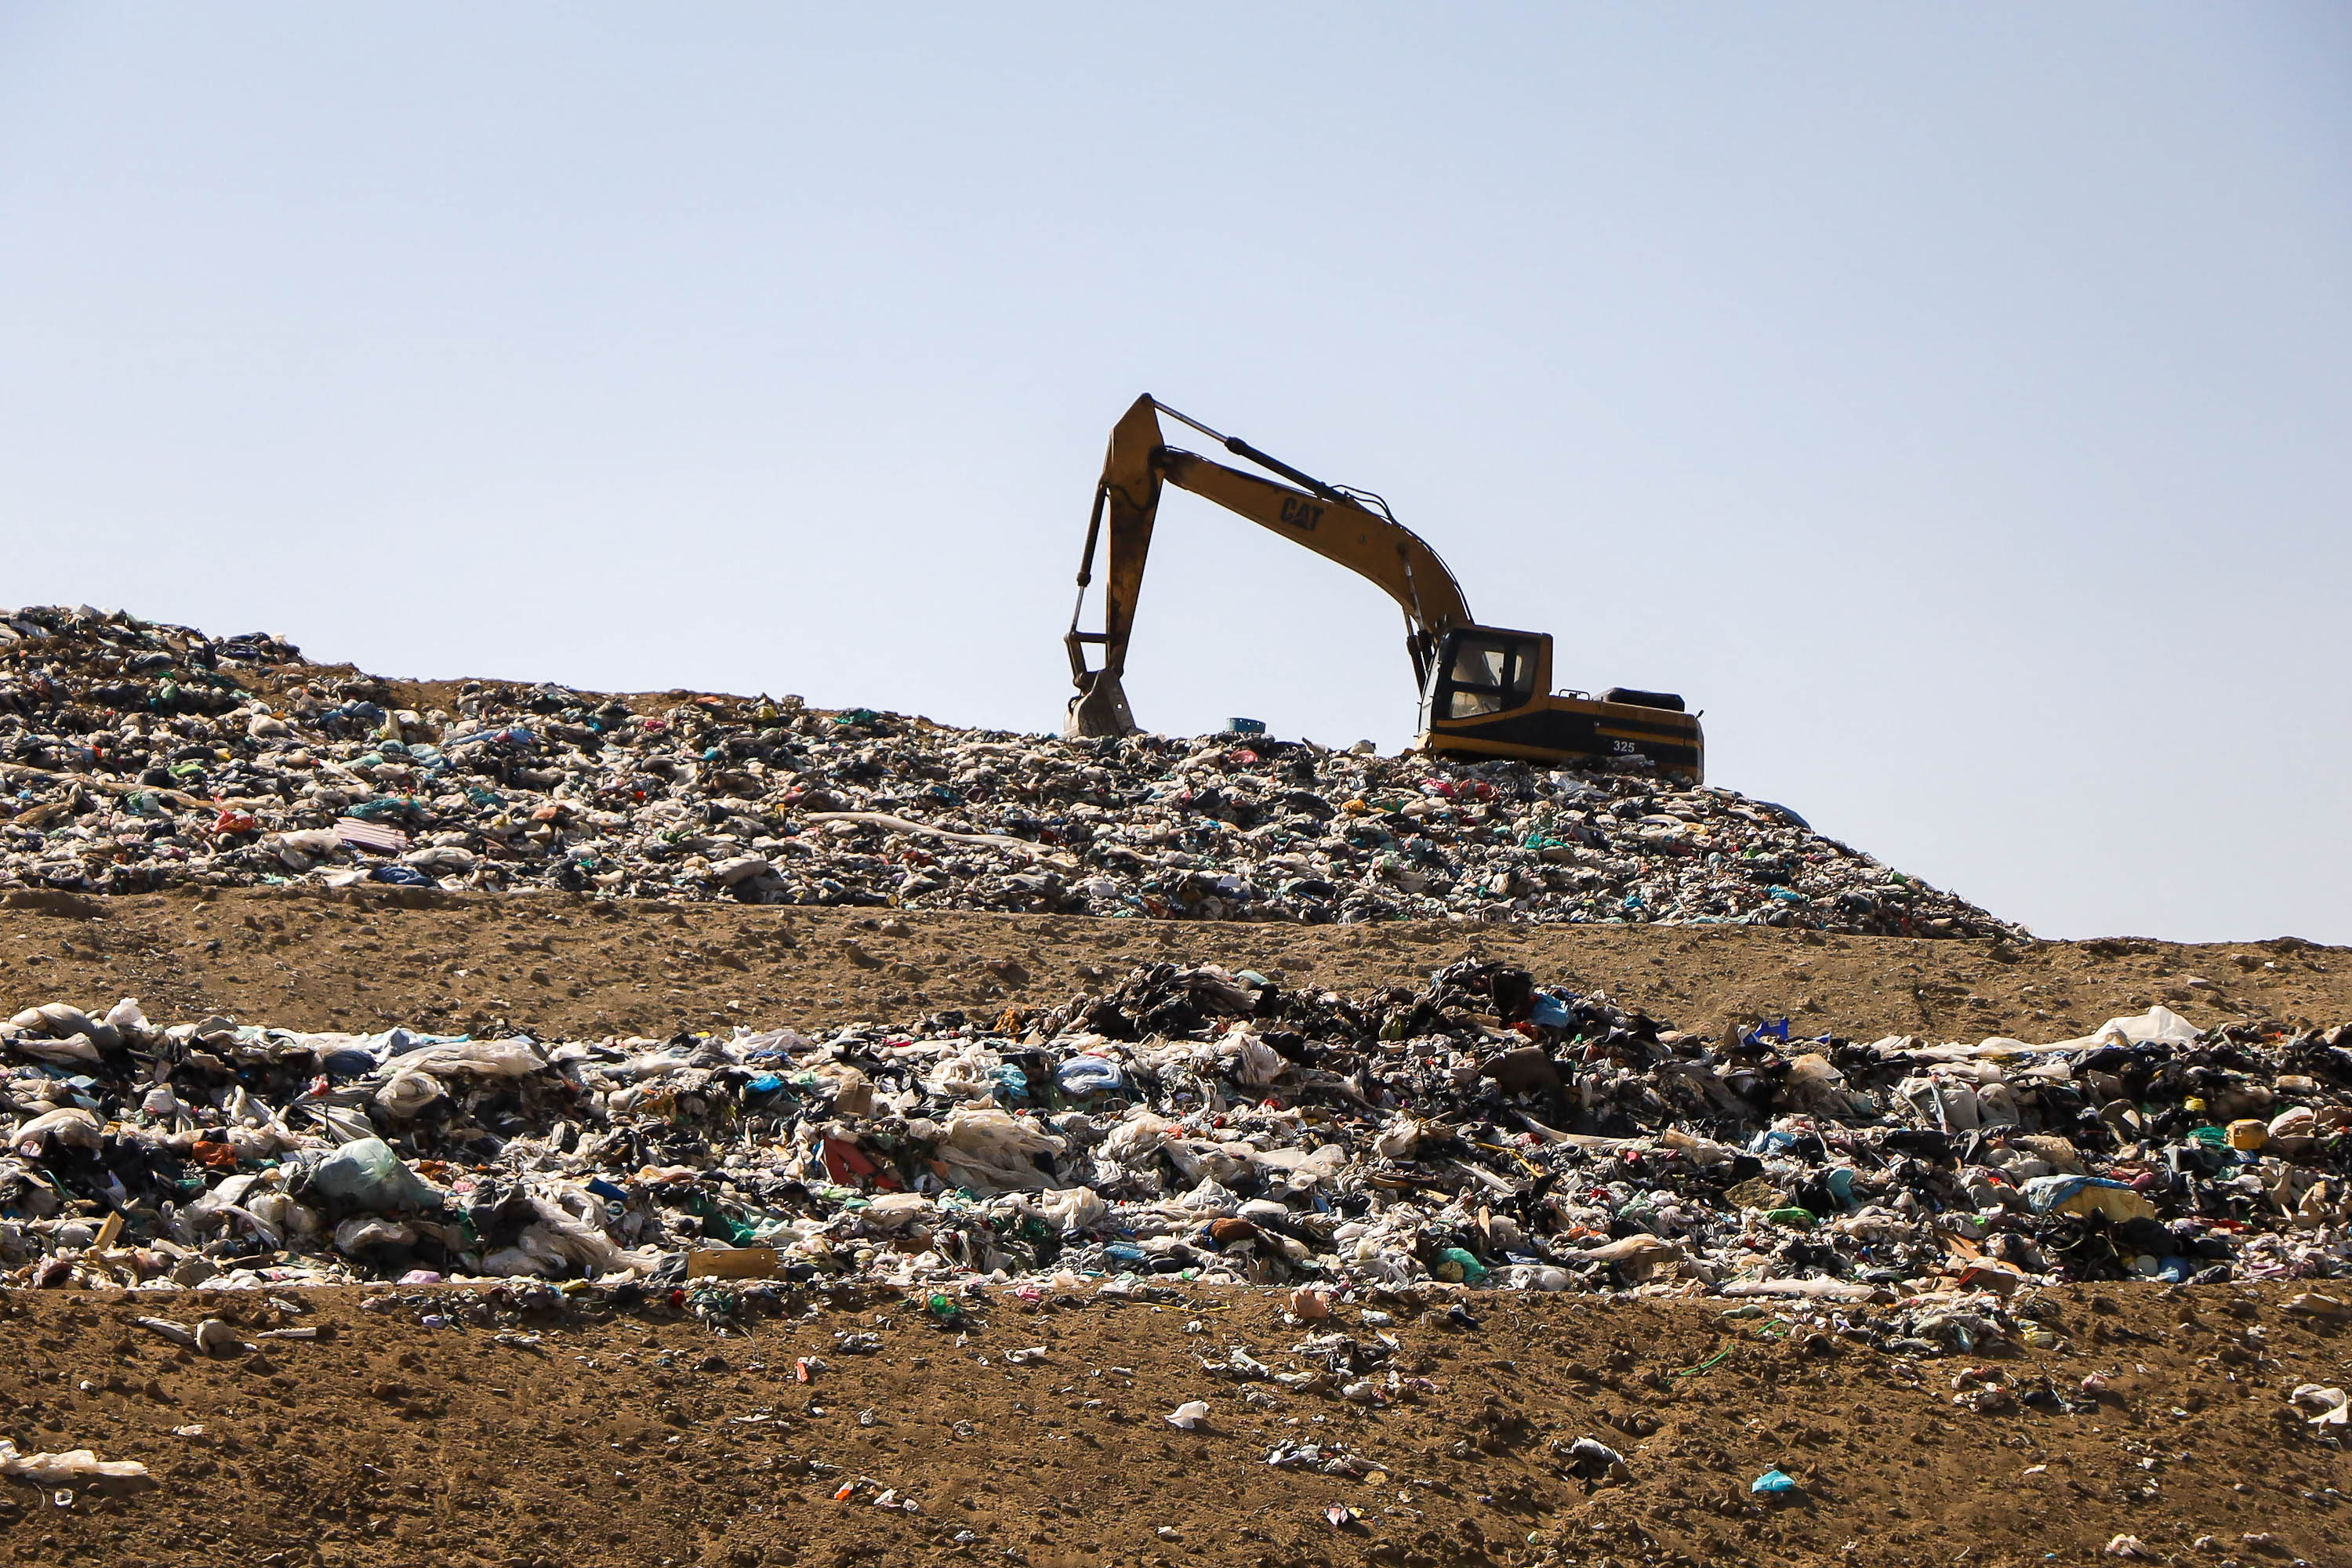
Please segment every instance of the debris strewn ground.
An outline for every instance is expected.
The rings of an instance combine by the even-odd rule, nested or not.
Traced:
[[[528,1278],[677,1282],[700,1247],[766,1248],[769,1273],[951,1285],[974,1278],[1160,1278],[1279,1286],[1465,1284],[1542,1291],[1643,1289],[1869,1302],[1952,1287],[2005,1296],[2059,1279],[2326,1278],[2352,1267],[2352,1026],[2194,1026],[2161,1005],[2062,1041],[1811,1037],[1782,1016],[1702,1035],[1497,961],[1462,959],[1413,985],[1349,996],[1242,970],[1154,964],[1057,1006],[883,1023],[552,1041],[517,1032],[303,1031],[218,1016],[163,1025],[128,997],[103,1010],[50,998],[0,1025],[7,1121],[0,1257],[34,1286],[298,1286],[361,1279]]]
[[[110,613],[30,607],[0,623],[0,779],[16,795],[0,839],[0,882],[73,892],[273,883],[585,890],[607,896],[1310,922],[1444,918],[1488,922],[1740,923],[1897,935],[2017,934],[1985,911],[1811,829],[1793,811],[1717,787],[1685,789],[1630,767],[1596,773],[1377,755],[1265,737],[1082,741],[954,729],[871,710],[816,713],[793,698],[613,697],[542,685],[398,683],[309,661],[268,636],[222,638]]]
[[[224,639],[87,611],[16,611],[0,642],[0,953],[5,1309],[19,1351],[0,1448],[0,1551],[23,1563],[562,1565],[891,1563],[1547,1564],[2328,1560],[2343,1499],[2352,968],[2310,943],[2042,942],[1748,800],[1643,776],[1454,767],[1235,736],[1079,744],[775,701],[376,679],[258,637]]]
[[[0,1554],[39,1564],[315,1563],[321,1568],[847,1568],[851,1563],[996,1563],[1050,1568],[1159,1565],[1667,1563],[1924,1565],[2097,1563],[2116,1536],[2136,1537],[2147,1559],[2251,1565],[2338,1560],[2347,1468],[2288,1387],[2344,1384],[2345,1330],[2285,1305],[2303,1287],[2063,1288],[2042,1298],[2033,1339],[2004,1334],[1963,1352],[1868,1345],[1819,1308],[1486,1295],[1458,1315],[1448,1291],[1360,1294],[1306,1318],[1276,1294],[1156,1288],[1133,1297],[999,1289],[956,1296],[957,1319],[942,1327],[923,1294],[768,1288],[723,1316],[694,1301],[527,1283],[491,1289],[191,1293],[165,1309],[186,1324],[215,1316],[252,1348],[215,1356],[177,1347],[135,1323],[154,1303],[75,1292],[11,1296],[9,1403],[20,1442],[144,1464],[156,1484],[137,1492],[0,1480]],[[1164,1417],[1193,1401],[1209,1410],[1189,1431]],[[1241,1357],[1265,1366],[1263,1379],[1211,1370]]]

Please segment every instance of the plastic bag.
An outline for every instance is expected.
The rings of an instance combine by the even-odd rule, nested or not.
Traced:
[[[946,1119],[936,1149],[954,1184],[982,1193],[1003,1191],[1042,1191],[1055,1184],[1052,1176],[1034,1163],[1034,1156],[1059,1154],[1066,1145],[1061,1138],[1044,1132],[1035,1123],[992,1108],[959,1108]]]
[[[404,1063],[401,1068],[374,1093],[373,1102],[388,1115],[397,1120],[411,1120],[444,1096],[443,1086],[430,1075],[414,1069]]]
[[[1065,1060],[1055,1068],[1055,1082],[1065,1094],[1082,1096],[1119,1090],[1125,1087],[1125,1076],[1118,1064],[1103,1058],[1093,1056],[1076,1056]]]
[[[491,1040],[463,1040],[429,1045],[397,1058],[402,1069],[440,1077],[467,1076],[521,1078],[546,1068],[547,1064],[531,1039],[517,1037]]]
[[[368,1138],[348,1142],[317,1167],[312,1177],[314,1189],[331,1200],[372,1212],[439,1207],[445,1195],[415,1175],[382,1139]]]
[[[40,1487],[50,1488],[98,1481],[134,1485],[160,1485],[150,1475],[144,1465],[135,1461],[100,1461],[92,1450],[85,1448],[52,1453],[18,1454],[13,1442],[0,1438],[0,1475]]]
[[[27,1157],[39,1158],[53,1142],[60,1148],[70,1146],[94,1150],[102,1148],[100,1123],[95,1113],[75,1107],[64,1107],[45,1113],[24,1123],[9,1138],[10,1144]]]

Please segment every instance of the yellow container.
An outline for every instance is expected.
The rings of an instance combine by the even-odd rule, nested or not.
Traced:
[[[2230,1147],[2242,1151],[2259,1150],[2266,1144],[2269,1135],[2266,1124],[2259,1120],[2244,1119],[2231,1121],[2227,1128],[2227,1137]]]

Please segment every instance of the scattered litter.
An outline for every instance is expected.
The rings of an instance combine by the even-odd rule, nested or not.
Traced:
[[[1571,1469],[1580,1476],[1589,1479],[1597,1479],[1606,1477],[1621,1480],[1630,1479],[1631,1469],[1623,1455],[1617,1450],[1591,1437],[1579,1437],[1567,1447],[1565,1453]]]
[[[157,1485],[142,1463],[126,1460],[100,1461],[91,1449],[81,1448],[60,1452],[19,1453],[12,1441],[0,1437],[0,1476],[47,1489],[70,1484],[100,1484],[129,1489]]]
[[[390,681],[308,662],[293,646],[264,635],[221,638],[121,614],[36,605],[0,615],[0,705],[16,726],[0,779],[14,794],[14,833],[0,847],[0,884],[70,895],[278,883],[398,890],[551,888],[613,897],[1304,921],[1459,917],[1481,921],[1745,923],[1897,935],[1977,937],[2018,934],[1980,910],[1813,832],[1788,809],[1715,787],[1682,789],[1633,757],[1594,773],[1372,754],[1252,734],[1087,740],[955,729],[865,709],[820,713],[795,698],[628,700],[549,685],[467,682],[445,708],[404,708]]]
[[[2291,1395],[2291,1402],[2301,1410],[2315,1412],[2308,1417],[2310,1425],[2345,1426],[2352,1416],[2352,1409],[2347,1409],[2347,1395],[2343,1388],[2305,1384],[2295,1387]]]
[[[602,1041],[291,1031],[216,1016],[162,1026],[128,998],[105,1010],[51,1001],[0,1027],[0,1136],[10,1149],[0,1279],[37,1287],[299,1286],[385,1279],[414,1286],[498,1279],[670,1282],[707,1321],[725,1319],[736,1289],[858,1276],[922,1289],[927,1321],[959,1333],[971,1324],[959,1284],[1002,1273],[1032,1291],[1187,1281],[1280,1287],[1292,1321],[1323,1324],[1348,1287],[1681,1291],[1838,1310],[1890,1353],[1973,1353],[1995,1341],[2044,1349],[2056,1336],[2021,1310],[2055,1280],[2321,1278],[2352,1270],[2352,1192],[2337,1156],[2352,1129],[2352,1026],[2297,1033],[2247,1021],[2200,1031],[2159,1005],[2073,1041],[1958,1044],[1792,1037],[1777,1023],[1703,1036],[1495,961],[1467,960],[1356,999],[1207,966],[1149,965],[1061,1005],[803,1033],[783,1028]],[[236,1356],[258,1341],[227,1322],[140,1322],[184,1349]],[[2259,1105],[2269,1116],[2260,1148],[2231,1147],[2212,1119]],[[1117,1067],[1118,1089],[1063,1091],[1057,1068],[1080,1058]],[[2286,1310],[2326,1323],[2352,1320],[2339,1297],[2307,1289]],[[1244,1382],[1275,1377],[1246,1346],[1203,1363]],[[1958,1315],[1896,1305],[1930,1291],[1988,1303]],[[49,1056],[63,1030],[88,1048],[64,1078]],[[1477,1328],[1463,1300],[1433,1309],[1450,1328]],[[110,1246],[76,1211],[109,1207]],[[479,1142],[485,1117],[501,1125],[495,1153]]]

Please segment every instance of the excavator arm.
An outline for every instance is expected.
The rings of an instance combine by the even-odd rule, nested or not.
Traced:
[[[1224,437],[1144,395],[1114,426],[1089,524],[1078,580],[1078,602],[1066,642],[1079,695],[1069,704],[1068,734],[1117,736],[1136,729],[1122,688],[1124,665],[1162,486],[1165,482],[1202,496],[1370,580],[1395,601],[1405,615],[1417,688],[1426,683],[1439,637],[1472,621],[1457,580],[1432,548],[1388,514],[1384,502],[1325,484],[1234,437]],[[1165,445],[1157,415],[1163,412],[1201,432],[1235,455],[1293,482],[1283,484]],[[1108,529],[1102,633],[1085,633],[1077,628],[1106,523]],[[1085,648],[1090,642],[1102,647],[1100,668],[1089,668]]]

